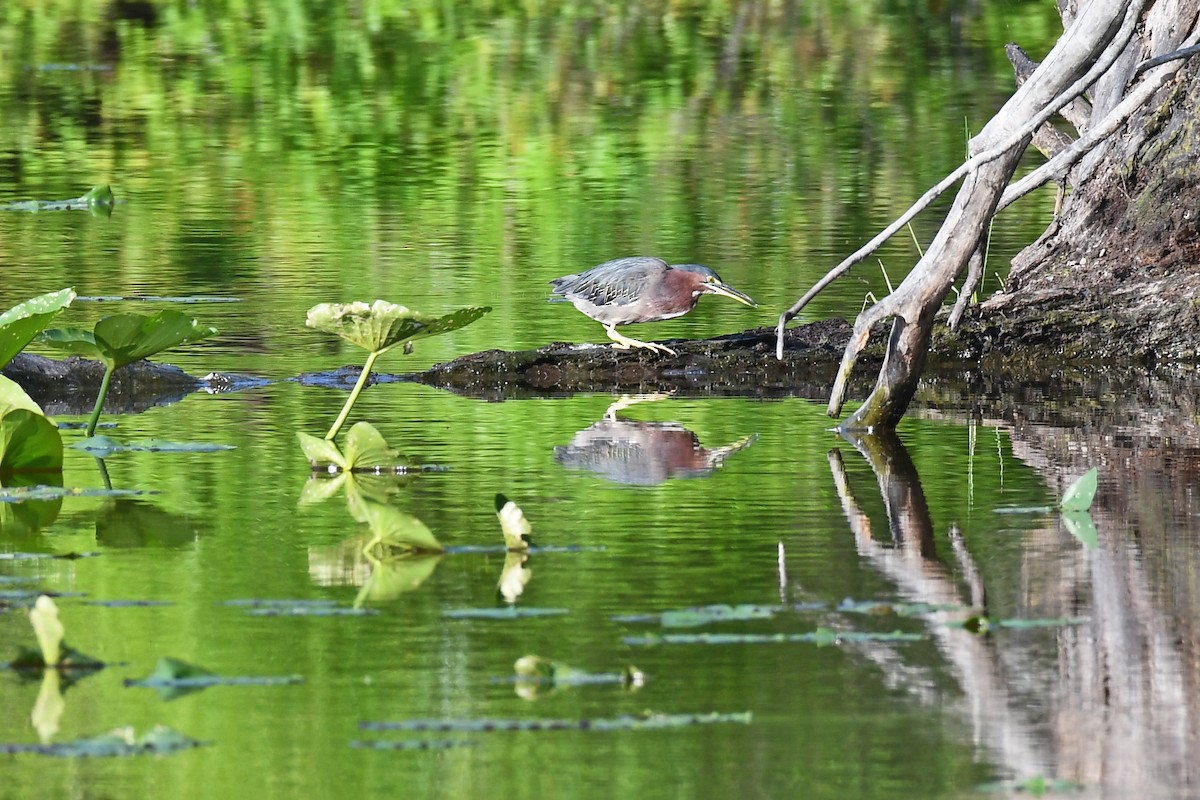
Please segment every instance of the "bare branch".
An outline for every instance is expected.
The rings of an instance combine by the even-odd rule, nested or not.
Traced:
[[[1181,67],[1182,63],[1170,63],[1169,67],[1153,72],[1120,102],[1102,122],[1094,126],[1082,137],[1056,156],[1007,188],[997,207],[997,213],[1050,180],[1061,181],[1081,158],[1119,129],[1132,114],[1147,103],[1150,99]],[[1191,44],[1180,51],[1200,52],[1200,28],[1186,40]],[[1159,62],[1160,66],[1179,59],[1167,59]],[[1158,59],[1151,59],[1147,64]]]
[[[1099,58],[1085,74],[1060,93],[1024,124],[993,147],[975,154],[923,195],[903,214],[869,242],[832,269],[821,279],[796,303],[781,315],[777,327],[777,359],[783,360],[784,327],[824,288],[873,253],[885,242],[957,181],[1019,145],[1069,101],[1080,95],[1106,71],[1124,48],[1132,33],[1144,1],[1129,3],[1120,29]],[[1009,107],[1026,93],[1033,83],[1025,83],[1004,108]]]

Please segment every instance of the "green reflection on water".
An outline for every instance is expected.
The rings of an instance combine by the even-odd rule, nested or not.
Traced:
[[[0,200],[71,196],[103,180],[119,198],[112,217],[0,215],[1,305],[69,284],[82,294],[233,295],[244,302],[189,306],[188,312],[223,335],[172,360],[199,376],[213,369],[284,378],[359,358],[303,328],[311,304],[382,298],[437,313],[477,303],[497,309],[477,325],[422,344],[394,370],[416,369],[467,351],[597,339],[594,322],[544,302],[548,279],[622,255],[642,253],[710,264],[765,306],[758,320],[714,303],[645,332],[649,338],[705,335],[762,324],[962,158],[965,126],[976,130],[1011,88],[1001,45],[1017,31],[1030,52],[1042,51],[1055,33],[1054,9],[1043,2],[897,9],[885,4],[696,3],[617,6],[249,3],[154,4],[154,25],[110,18],[105,4],[5,4],[0,32],[0,133]],[[445,619],[444,609],[496,606],[502,553],[447,554],[410,591],[382,593],[374,617],[253,617],[221,602],[246,597],[332,600],[347,606],[362,592],[362,570],[327,555],[363,533],[341,503],[297,506],[309,468],[295,446],[294,430],[323,430],[345,398],[337,391],[277,382],[230,396],[197,396],[120,421],[121,438],[235,444],[227,453],[118,454],[106,462],[112,486],[159,492],[130,502],[68,499],[44,533],[0,533],[3,550],[102,551],[100,558],[10,568],[33,583],[98,599],[174,600],[174,606],[116,608],[61,602],[75,646],[127,667],[67,691],[63,736],[162,723],[213,746],[161,761],[87,762],[50,774],[23,760],[10,765],[14,797],[59,796],[102,784],[116,796],[160,796],[174,786],[192,796],[296,795],[367,796],[403,787],[410,795],[480,797],[480,786],[505,796],[950,796],[993,775],[958,718],[884,683],[878,666],[850,649],[736,647],[638,652],[649,683],[633,696],[609,686],[578,687],[529,703],[497,678],[526,652],[599,668],[628,660],[614,615],[720,603],[777,603],[780,594],[779,547],[783,543],[789,599],[894,598],[897,587],[857,555],[831,479],[827,451],[839,447],[866,515],[882,519],[870,468],[829,432],[820,402],[679,398],[628,410],[630,421],[679,425],[708,450],[758,437],[708,474],[623,484],[558,463],[554,452],[602,418],[611,396],[489,403],[406,384],[370,387],[354,410],[418,462],[449,467],[399,487],[391,502],[450,546],[495,543],[494,493],[519,498],[543,545],[579,545],[585,549],[531,555],[519,603],[571,613],[516,621]],[[957,521],[975,556],[999,582],[1020,572],[1019,535],[1039,520],[993,518],[992,506],[1046,504],[1045,490],[1006,450],[970,452],[966,429],[913,421],[905,430],[939,535]],[[671,713],[754,712],[752,726],[611,733],[511,734],[459,752],[377,753],[350,750],[360,720],[426,717],[610,718],[651,708]],[[167,654],[227,674],[304,675],[303,686],[215,688],[170,704],[118,687]],[[0,741],[26,741],[37,687],[4,675]],[[884,281],[873,269],[812,305],[814,316],[850,316]],[[1050,201],[1016,210],[998,232],[997,265],[1043,225]],[[93,459],[68,451],[65,485],[100,486]],[[916,256],[903,240],[882,255],[895,282]],[[896,652],[916,665],[939,664],[933,645],[911,644]],[[18,612],[0,616],[0,641],[17,640],[27,623]],[[88,328],[108,307],[72,308],[70,323]],[[955,692],[934,666],[933,693]]]

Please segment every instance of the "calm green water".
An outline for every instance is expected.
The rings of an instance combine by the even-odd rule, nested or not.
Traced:
[[[1058,22],[1048,4],[670,4],[618,7],[492,3],[468,11],[453,4],[253,4],[147,4],[155,18],[139,23],[100,3],[0,6],[0,200],[66,199],[108,181],[121,201],[110,218],[79,213],[0,214],[0,307],[67,285],[84,295],[226,295],[242,302],[185,307],[221,335],[166,358],[197,376],[215,370],[270,378],[263,388],[187,399],[118,420],[117,437],[234,444],[227,453],[114,455],[104,463],[113,486],[154,492],[135,499],[68,499],[41,531],[0,528],[0,553],[98,553],[93,559],[0,561],[1,588],[57,591],[71,644],[115,665],[70,687],[51,742],[92,736],[118,726],[166,725],[212,745],[164,758],[63,761],[28,755],[5,758],[6,796],[366,797],[959,797],[990,780],[1046,777],[1185,795],[1186,781],[1114,779],[1082,743],[1112,728],[1093,698],[1061,690],[1064,674],[1089,687],[1095,671],[1055,653],[1099,635],[1091,628],[1017,630],[982,640],[933,618],[838,613],[843,598],[967,605],[982,584],[993,617],[1104,616],[1058,579],[1121,554],[1084,552],[1047,511],[1061,490],[1014,452],[1007,427],[916,414],[901,430],[929,511],[891,526],[870,462],[829,430],[823,399],[672,398],[630,406],[608,430],[629,437],[694,436],[710,450],[757,437],[714,470],[672,474],[664,463],[569,465],[556,451],[602,420],[613,396],[593,395],[489,403],[407,383],[371,387],[354,410],[417,462],[445,467],[401,485],[390,500],[452,547],[500,544],[492,496],[500,491],[523,505],[538,544],[569,549],[532,554],[518,607],[567,609],[566,615],[510,620],[453,619],[446,611],[498,607],[503,553],[466,551],[390,572],[356,557],[366,531],[340,498],[301,505],[309,473],[294,432],[324,433],[345,395],[286,379],[359,361],[359,354],[303,326],[313,303],[384,298],[431,312],[484,303],[495,310],[476,325],[382,359],[383,371],[412,371],[472,351],[603,339],[601,328],[565,306],[544,304],[548,280],[619,255],[642,253],[709,264],[763,305],[758,311],[710,298],[687,317],[637,333],[662,340],[772,325],[781,309],[960,160],[966,139],[1011,90],[1001,44],[1013,38],[1039,54],[1052,43]],[[714,625],[680,632],[803,633],[817,629],[920,633],[918,642],[634,646],[625,639],[663,630],[613,618],[717,603],[802,605],[768,620]],[[359,723],[440,717],[597,719],[644,713],[752,713],[752,721],[661,730],[384,734],[359,731]],[[300,686],[212,688],[171,701],[121,682],[148,674],[162,655],[193,661],[223,675],[303,675]],[[534,653],[600,674],[634,664],[649,676],[641,690],[579,685],[524,698],[512,682],[514,659]],[[0,742],[38,742],[31,718],[40,684],[0,672]],[[328,600],[379,612],[365,617],[257,617],[225,602],[245,598]],[[992,274],[1045,223],[1049,196],[1015,209],[994,232]],[[881,270],[870,266],[808,307],[807,319],[857,314],[867,292],[887,289]],[[466,740],[475,746],[442,751],[380,752],[351,748],[352,740]],[[1,658],[32,638],[20,603],[0,616]],[[104,479],[95,459],[69,450],[65,484],[97,488]],[[893,282],[916,260],[913,243],[899,240],[882,257]],[[83,325],[130,304],[78,304],[63,320]],[[166,606],[112,608],[89,601],[165,600]],[[646,451],[651,459],[670,452],[661,437]]]

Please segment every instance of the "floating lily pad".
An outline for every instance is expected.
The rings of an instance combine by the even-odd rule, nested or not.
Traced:
[[[325,599],[299,599],[249,598],[240,598],[223,601],[217,604],[224,606],[251,608],[296,607],[306,606],[319,607],[332,607],[336,605],[336,601]]]
[[[516,606],[507,606],[499,608],[452,609],[443,611],[443,616],[452,619],[478,619],[499,620],[566,615],[570,610],[561,608],[543,608]]]
[[[676,728],[708,724],[749,724],[753,721],[751,712],[686,714],[659,714],[650,712],[640,715],[628,715],[611,718],[577,719],[440,718],[434,719],[417,719],[389,722],[359,722],[360,731],[422,731],[485,732],[569,730],[614,731]]]
[[[189,693],[216,686],[277,686],[303,683],[303,677],[298,675],[278,676],[220,676],[204,668],[174,658],[162,657],[153,673],[142,679],[125,679],[124,686],[156,689],[164,700],[171,700]]]
[[[82,604],[86,605],[110,608],[140,608],[167,607],[175,605],[173,602],[160,600],[127,600],[116,599],[112,600],[100,600],[86,601]]]
[[[163,726],[157,726],[140,737],[136,737],[132,727],[121,728],[100,736],[67,742],[46,744],[0,743],[0,753],[11,754],[24,753],[67,758],[94,757],[120,757],[146,755],[167,755],[184,750],[206,745],[207,743],[192,739]]]
[[[79,296],[75,299],[79,302],[157,302],[181,304],[214,303],[234,303],[241,302],[241,298],[229,296],[215,296],[203,295],[181,296],[135,295],[109,295],[107,296]]]
[[[632,646],[685,645],[728,645],[806,643],[824,646],[852,642],[880,641],[885,642],[907,642],[924,640],[924,635],[895,631],[887,633],[843,631],[835,631],[824,628],[809,633],[745,634],[668,634],[624,637],[623,643]]]
[[[45,211],[58,211],[87,210],[103,216],[110,215],[115,201],[110,185],[105,184],[96,186],[80,197],[66,200],[45,201],[41,200],[21,201],[0,204],[0,211],[24,211],[34,213]],[[52,65],[41,68],[72,69],[81,68],[74,65]]]
[[[278,605],[267,607],[259,607],[247,609],[246,614],[258,616],[366,616],[379,614],[375,609],[340,606],[301,605],[293,606]]]
[[[436,740],[422,739],[420,740],[381,740],[375,741],[353,740],[349,743],[352,748],[359,749],[393,751],[413,751],[444,750],[457,748],[478,746],[479,742],[472,740]]]
[[[592,673],[577,669],[561,662],[534,655],[528,655],[520,658],[513,664],[519,693],[524,697],[533,697],[539,688],[549,688],[565,686],[604,685],[618,684],[630,688],[638,688],[645,684],[645,674],[635,666],[630,665],[617,673]]]
[[[1025,794],[1035,797],[1040,797],[1049,794],[1074,793],[1086,789],[1085,785],[1069,780],[1047,778],[1043,776],[1034,776],[1021,781],[1001,781],[983,784],[977,787],[977,791],[986,793]]]
[[[778,607],[750,605],[712,605],[703,607],[663,612],[659,618],[663,627],[696,627],[718,622],[770,619],[778,611]]]
[[[75,299],[76,295],[73,289],[68,288],[45,294],[25,301],[0,314],[0,368],[9,363],[46,325]]]
[[[968,611],[969,607],[961,605],[892,602],[882,601],[860,601],[847,598],[836,607],[838,612],[864,614],[870,616],[885,616],[892,615],[904,617],[917,617],[937,613],[951,611]]]
[[[172,442],[155,439],[124,443],[103,435],[95,435],[69,445],[73,448],[81,450],[100,459],[117,453],[128,452],[205,453],[236,449],[233,445],[210,443],[198,443]]]
[[[956,626],[960,626],[973,633],[985,634],[997,629],[1026,629],[1068,627],[1088,623],[1088,618],[1076,617],[1018,619],[993,619],[980,615],[975,615],[960,623],[952,623]]]
[[[89,488],[38,485],[27,487],[16,487],[9,489],[0,489],[0,503],[17,503],[33,500],[46,500],[70,497],[122,497],[157,494],[157,491],[147,490],[120,489],[93,487]]]

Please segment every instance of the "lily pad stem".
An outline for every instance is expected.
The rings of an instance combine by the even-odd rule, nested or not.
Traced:
[[[365,386],[375,361],[383,351],[373,351],[369,355],[356,383],[341,411],[328,433],[324,438],[328,441],[332,441],[340,430],[348,416],[359,395]]]
[[[96,430],[103,405],[110,383],[111,377],[115,368],[107,364],[99,390],[98,396],[92,413],[87,424],[86,433],[87,438],[94,436]]]

